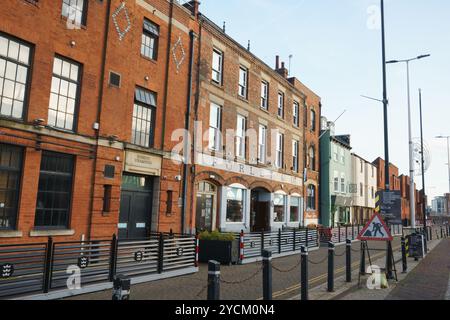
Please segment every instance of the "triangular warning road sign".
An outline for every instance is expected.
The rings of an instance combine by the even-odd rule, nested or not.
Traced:
[[[375,213],[366,225],[361,231],[356,239],[363,241],[392,241],[393,238],[387,226],[382,218],[379,213]]]

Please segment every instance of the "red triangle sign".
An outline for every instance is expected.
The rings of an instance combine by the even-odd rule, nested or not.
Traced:
[[[387,226],[379,213],[375,213],[366,225],[361,231],[356,239],[363,241],[392,241],[393,238]]]

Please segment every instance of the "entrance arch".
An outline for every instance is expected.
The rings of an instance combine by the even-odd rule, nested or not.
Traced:
[[[203,230],[212,231],[215,229],[216,223],[217,201],[217,186],[208,181],[200,181],[197,185],[196,213],[196,229],[199,231],[205,231]]]
[[[257,187],[251,190],[251,195],[250,218],[250,227],[252,232],[270,231],[271,227],[270,218],[270,214],[271,192],[265,188],[261,187]]]

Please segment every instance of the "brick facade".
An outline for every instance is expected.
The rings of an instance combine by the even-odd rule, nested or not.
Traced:
[[[0,116],[0,145],[18,146],[23,150],[15,225],[0,229],[1,242],[41,242],[51,235],[56,241],[107,238],[120,231],[120,218],[127,190],[124,186],[129,176],[139,182],[135,187],[145,187],[151,203],[145,210],[150,216],[147,224],[132,221],[145,227],[147,232],[169,231],[186,232],[195,231],[197,186],[199,181],[212,181],[219,187],[238,183],[249,189],[262,188],[271,193],[278,191],[307,198],[307,192],[301,183],[278,182],[190,164],[185,166],[182,162],[173,160],[171,150],[183,140],[180,135],[172,137],[173,132],[186,127],[186,115],[190,106],[189,120],[190,134],[194,136],[194,120],[202,120],[207,128],[209,124],[209,106],[211,95],[225,102],[222,127],[235,129],[238,108],[248,117],[248,128],[253,127],[262,121],[270,128],[281,128],[285,135],[284,146],[284,166],[277,173],[302,182],[308,147],[315,146],[316,152],[314,170],[307,170],[306,185],[316,186],[316,208],[318,208],[318,170],[319,166],[318,137],[321,108],[320,98],[295,78],[288,78],[280,66],[276,72],[198,15],[198,2],[193,1],[182,7],[176,2],[163,0],[109,1],[85,1],[86,8],[82,26],[75,26],[62,13],[63,0],[47,1],[6,0],[0,15],[0,36],[25,44],[31,48],[29,74],[26,86],[23,118],[19,119],[4,115]],[[68,223],[64,226],[39,228],[35,224],[39,195],[42,155],[46,150],[74,156]],[[80,66],[80,72],[73,130],[60,130],[48,123],[55,55]],[[134,111],[138,92],[148,92],[156,100],[152,109],[151,145],[141,145],[133,140],[133,122],[140,113]],[[213,86],[210,82],[213,39],[226,49],[224,86]],[[158,27],[157,58],[151,59],[141,55],[141,42],[145,20]],[[249,65],[249,80],[247,100],[236,97],[239,75],[238,65],[244,63]],[[265,112],[259,108],[261,76],[270,81],[269,110]],[[291,142],[293,138],[299,141],[299,173],[292,173],[292,153]],[[276,119],[277,90],[285,92],[285,119]],[[294,100],[300,104],[299,127],[292,126],[292,105]],[[305,214],[306,223],[313,223],[318,220],[319,211],[309,210]],[[120,85],[110,83],[110,72],[120,76]],[[316,113],[315,126],[316,130],[312,132],[311,109]],[[247,147],[246,158],[250,158],[250,151]]]

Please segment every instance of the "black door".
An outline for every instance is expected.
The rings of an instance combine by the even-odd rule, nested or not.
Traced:
[[[124,176],[124,182],[122,186],[121,201],[119,218],[118,233],[120,239],[144,239],[148,237],[151,229],[151,223],[152,207],[151,202],[152,198],[151,183],[151,179],[147,182],[145,177],[134,176]],[[136,180],[137,184],[133,184]]]

